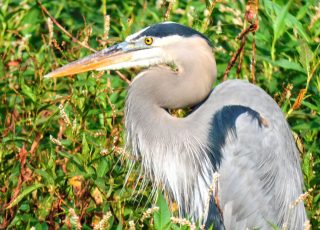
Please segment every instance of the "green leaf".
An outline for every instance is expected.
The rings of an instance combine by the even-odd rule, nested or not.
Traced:
[[[83,160],[76,155],[71,154],[60,151],[58,152],[59,154],[60,155],[68,159],[72,162],[75,163],[75,164],[78,168],[79,170],[84,171],[83,162]]]
[[[162,194],[160,192],[157,201],[157,205],[159,208],[159,210],[158,211],[154,213],[154,226],[156,230],[165,230],[170,228],[171,221],[170,216],[171,218],[171,214],[169,208],[165,199]]]
[[[43,187],[45,185],[41,184],[36,184],[32,185],[22,190],[22,192],[12,201],[8,207],[5,208],[8,209],[9,209],[16,205],[26,196],[30,193],[39,188]]]
[[[180,227],[176,225],[173,224],[169,227],[173,230],[181,230],[181,227]]]
[[[99,178],[94,181],[95,185],[97,185],[98,188],[103,191],[107,189],[107,186],[105,184],[105,179]]]
[[[304,69],[303,69],[299,63],[293,62],[285,59],[281,59],[277,60],[274,61],[269,58],[265,56],[258,56],[257,54],[257,59],[265,61],[273,65],[273,66],[277,66],[282,68],[287,69],[298,71],[304,73],[306,73]]]
[[[30,205],[28,204],[21,204],[20,208],[18,209],[24,212],[29,212],[30,208]]]
[[[290,6],[292,2],[292,0],[290,0],[285,7],[281,10],[276,19],[276,20],[273,25],[274,37],[274,41],[278,40],[279,37],[284,33],[285,29],[285,20],[288,14],[288,11]]]
[[[123,230],[123,226],[121,222],[117,225],[116,230]]]
[[[36,102],[36,97],[34,93],[33,92],[32,88],[30,88],[30,87],[26,85],[24,81],[21,81],[21,89],[23,94],[29,98],[34,102]]]
[[[307,73],[309,73],[310,69],[310,62],[311,62],[313,58],[313,54],[310,48],[306,42],[304,41],[303,41],[300,46],[298,50],[300,55],[299,60],[306,72]]]
[[[85,133],[83,133],[82,144],[82,155],[84,155],[84,156],[88,154],[90,150],[89,146],[86,139]]]
[[[1,60],[0,65],[0,76],[4,76],[5,75],[4,68],[5,68],[3,63]]]
[[[300,35],[302,37],[308,42],[312,41],[311,40],[308,34],[305,32],[304,27],[301,23],[296,17],[291,14],[287,12],[285,16],[284,20],[288,28],[295,28]],[[266,11],[270,18],[273,19],[270,12],[274,12],[276,15],[280,15],[283,10],[281,6],[269,0],[264,0],[263,3],[266,9]],[[279,21],[281,20],[279,17]]]
[[[34,26],[38,21],[39,21],[41,12],[40,12],[38,7],[31,7],[33,8],[29,9],[25,15],[22,20],[22,24],[29,24]],[[34,28],[30,28],[29,30],[34,30]]]
[[[46,217],[47,217],[51,210],[54,199],[52,196],[48,196],[39,201],[37,212],[37,216],[40,221],[45,221]]]
[[[43,180],[45,181],[46,185],[53,185],[55,184],[54,179],[52,176],[53,175],[51,175],[47,172],[45,170],[35,169],[34,172],[39,175],[40,175]]]
[[[97,176],[100,177],[104,177],[109,170],[110,170],[110,166],[109,161],[106,160],[108,159],[102,158],[101,158],[97,166],[96,172],[97,170]]]
[[[278,226],[268,221],[268,223],[273,230],[281,230]]]
[[[299,71],[305,73],[305,72],[298,63],[293,62],[285,59],[280,59],[275,61],[274,60],[273,65],[275,65],[281,67],[285,69],[289,69]]]
[[[302,105],[307,106],[305,107],[311,108],[309,109],[316,111],[320,116],[320,107],[312,104],[306,101],[302,101]]]
[[[304,158],[302,164],[302,168],[307,180],[308,185],[309,184],[313,177],[313,170],[312,159],[313,155],[312,157],[312,152],[308,152]]]

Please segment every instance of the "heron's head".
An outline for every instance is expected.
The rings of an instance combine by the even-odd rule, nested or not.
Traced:
[[[113,70],[134,67],[145,67],[160,64],[174,62],[173,54],[179,51],[180,47],[191,50],[199,47],[189,47],[192,46],[210,46],[210,41],[202,34],[188,27],[172,22],[165,22],[150,26],[138,32],[127,37],[124,42],[119,43],[108,48],[102,50],[84,58],[68,64],[44,76],[46,78],[68,76],[92,70]],[[199,41],[194,41],[195,37]],[[193,39],[191,43],[185,41],[190,41]]]

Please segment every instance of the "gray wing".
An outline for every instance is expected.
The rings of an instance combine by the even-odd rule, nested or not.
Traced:
[[[225,229],[252,229],[256,228],[265,229],[271,229],[269,222],[275,224],[282,228],[285,224],[290,229],[303,229],[303,224],[306,219],[304,205],[300,204],[292,208],[290,204],[302,194],[302,180],[298,154],[290,131],[281,111],[273,100],[262,90],[248,83],[240,83],[237,80],[237,84],[231,84],[225,84],[223,90],[215,90],[214,94],[220,97],[229,98],[215,113],[211,123],[210,140],[214,146],[213,154],[223,156],[218,171],[220,175],[219,180],[219,208],[222,212]],[[236,90],[232,85],[238,85]]]

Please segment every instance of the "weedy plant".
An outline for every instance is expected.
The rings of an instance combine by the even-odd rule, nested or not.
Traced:
[[[218,84],[228,69],[228,78],[248,79],[255,82],[275,98],[287,117],[300,150],[306,193],[293,202],[305,202],[310,223],[306,223],[306,229],[318,229],[320,225],[320,140],[320,70],[319,46],[320,42],[320,4],[318,0],[304,1],[228,1],[214,0],[200,1],[153,1],[139,0],[135,1],[105,0],[58,1],[2,0],[0,6],[0,199],[0,229],[161,229],[187,229],[202,228],[186,219],[170,218],[176,214],[175,204],[168,206],[162,195],[155,204],[150,196],[152,192],[147,184],[141,184],[134,170],[126,180],[127,166],[130,155],[124,151],[123,122],[123,110],[127,86],[136,71],[96,72],[85,73],[69,78],[45,81],[43,75],[60,66],[124,39],[128,35],[148,25],[169,19],[190,26],[206,34],[213,43],[219,76]],[[280,229],[286,226],[273,226]]]

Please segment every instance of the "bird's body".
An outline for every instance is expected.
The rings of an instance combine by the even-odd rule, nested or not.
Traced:
[[[213,224],[216,229],[271,229],[270,223],[290,229],[302,229],[306,218],[303,202],[292,207],[292,203],[302,192],[302,177],[297,149],[288,125],[281,110],[273,99],[260,88],[245,81],[237,80],[226,81],[211,90],[212,85],[216,77],[216,65],[207,39],[194,30],[175,23],[160,23],[128,37],[125,42],[87,58],[53,72],[49,76],[61,76],[71,69],[94,59],[94,69],[112,69],[126,67],[156,65],[141,73],[134,80],[130,86],[126,103],[127,147],[141,160],[143,171],[157,187],[164,188],[172,201],[176,201],[181,215],[190,217],[195,221],[200,219],[207,227]],[[193,107],[192,113],[183,118],[178,118],[171,115],[167,110],[187,107]],[[121,63],[100,58],[107,54],[107,58],[121,56]],[[178,71],[173,70],[164,64],[173,63],[177,66]],[[97,63],[108,61],[108,65],[97,68]],[[128,54],[131,61],[124,55],[122,51]]]
[[[211,51],[208,47],[195,53],[191,50],[187,51],[182,49],[176,52],[189,57],[188,52],[192,52],[193,65],[189,67],[193,71],[188,71],[188,66],[178,66],[179,71],[183,71],[183,78],[179,75],[166,67],[155,67],[142,72],[138,78],[134,80],[130,87],[126,105],[126,115],[127,143],[134,154],[142,160],[145,171],[157,186],[165,185],[165,189],[180,206],[182,213],[187,213],[195,219],[204,218],[205,209],[210,187],[213,181],[213,173],[218,172],[219,176],[217,188],[222,216],[217,219],[225,223],[226,229],[237,229],[254,228],[271,228],[265,220],[281,226],[285,223],[290,211],[289,206],[302,192],[301,187],[302,182],[298,154],[291,134],[282,112],[273,99],[260,88],[245,81],[237,80],[224,81],[211,92],[211,86],[215,78],[215,63],[213,57],[205,66],[197,61],[204,59],[196,55],[211,56]],[[201,103],[191,114],[184,118],[176,118],[168,113],[166,109],[181,108]],[[290,219],[305,221],[298,215],[306,215],[303,211],[294,215],[301,207],[295,209]],[[302,226],[303,223],[293,223],[293,226]],[[208,92],[200,96],[199,92]],[[281,202],[277,196],[284,198]],[[284,194],[277,194],[280,190]]]

